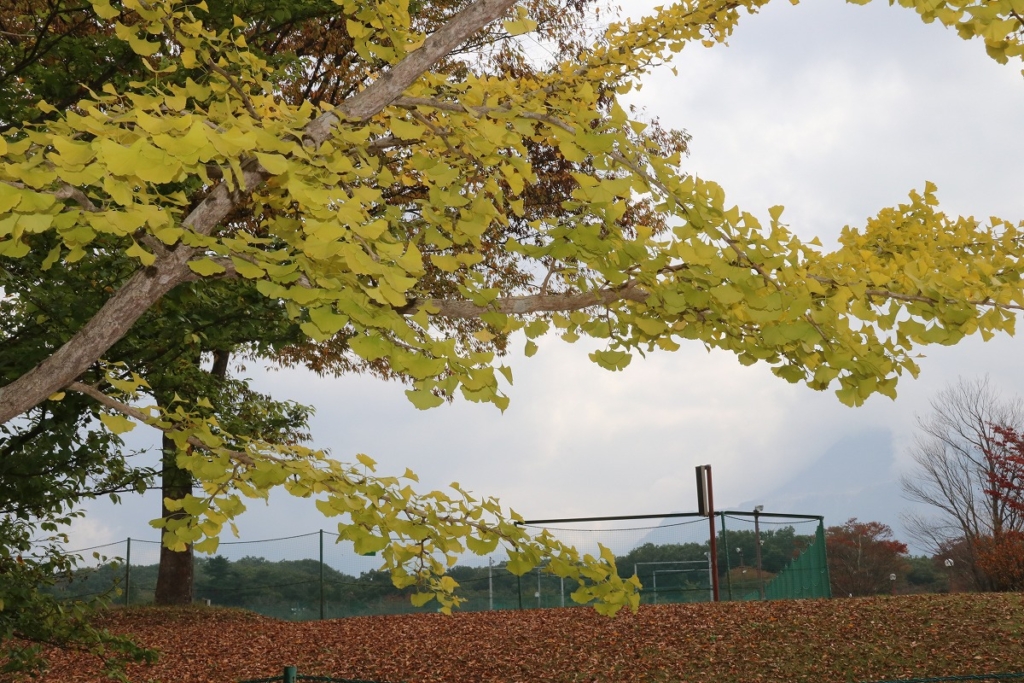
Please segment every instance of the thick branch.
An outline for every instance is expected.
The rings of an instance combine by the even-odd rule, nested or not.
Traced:
[[[450,20],[440,29],[427,38],[421,47],[411,53],[368,87],[345,101],[337,110],[348,120],[366,121],[389,105],[433,65],[482,28],[496,19],[515,4],[518,0],[478,0]],[[318,144],[329,137],[330,128],[339,121],[339,117],[331,111],[317,118],[305,131]]]
[[[627,300],[637,302],[643,302],[649,297],[649,293],[634,283],[620,288],[579,293],[545,294],[518,296],[497,299],[488,306],[481,306],[466,300],[454,300],[438,299],[413,301],[403,312],[414,313],[425,305],[437,311],[436,315],[454,318],[475,318],[486,312],[493,311],[511,315],[523,315],[533,313],[570,311]]]
[[[0,390],[0,425],[30,409],[52,394],[68,386],[125,334],[139,317],[181,281],[189,270],[183,263],[192,250],[181,247],[163,259],[158,259],[152,267],[137,271],[75,335],[59,349],[37,366]]]

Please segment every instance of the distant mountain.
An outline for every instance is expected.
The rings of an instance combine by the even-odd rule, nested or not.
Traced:
[[[902,498],[897,475],[894,470],[895,459],[892,447],[892,435],[888,429],[877,429],[842,438],[829,447],[821,456],[781,486],[756,500],[744,501],[737,509],[752,509],[756,505],[764,505],[765,512],[782,512],[825,516],[825,526],[841,525],[853,516],[864,521],[878,521],[891,526],[897,539],[906,542],[910,541],[900,521],[900,513],[911,505]],[[911,552],[924,552],[912,547]]]

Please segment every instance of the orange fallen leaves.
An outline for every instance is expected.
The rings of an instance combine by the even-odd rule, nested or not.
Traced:
[[[137,608],[111,611],[104,624],[114,631],[134,634],[140,643],[163,651],[156,666],[129,668],[130,681],[220,683],[278,675],[285,665],[295,665],[302,674],[409,683],[622,682],[804,682],[823,683],[1000,672],[1024,671],[1024,596],[1017,594],[961,594],[942,596],[643,606],[638,614],[607,619],[586,608],[484,612],[460,614],[363,617],[319,622],[284,622],[236,610]],[[40,680],[55,683],[102,680],[96,660],[86,655],[54,652],[50,672]]]

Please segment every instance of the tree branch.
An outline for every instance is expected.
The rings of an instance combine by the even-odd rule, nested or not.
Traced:
[[[401,311],[410,315],[425,307],[436,310],[435,315],[454,318],[474,318],[491,311],[514,315],[523,315],[532,313],[570,311],[601,305],[606,305],[619,301],[644,302],[651,294],[634,282],[618,288],[576,293],[544,294],[517,296],[496,299],[493,303],[487,306],[481,306],[466,300],[431,299],[427,300],[415,300]]]
[[[517,0],[478,0],[457,14],[440,29],[428,37],[420,48],[416,49],[364,90],[349,98],[336,109],[347,119],[358,122],[366,121],[387,107],[432,66],[447,55],[460,44],[516,4]],[[317,119],[307,127],[306,133],[318,144],[329,137],[329,130],[341,120],[335,112],[328,112]]]
[[[151,424],[152,416],[141,410],[117,400],[90,385],[79,382],[72,382],[66,389],[89,396],[107,408],[125,415],[138,421],[166,432],[173,431]],[[249,454],[240,451],[226,450],[227,454],[235,461],[250,467],[254,462]],[[188,437],[187,443],[196,448],[206,451],[210,448],[196,437]]]

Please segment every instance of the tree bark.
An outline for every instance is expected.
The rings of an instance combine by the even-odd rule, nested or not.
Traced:
[[[156,605],[190,605],[193,600],[194,576],[194,555],[191,543],[184,552],[175,552],[161,544],[155,599]],[[182,511],[170,512],[163,501],[167,499],[178,500],[191,493],[193,489],[193,481],[191,473],[178,467],[176,462],[177,446],[164,434],[162,443],[163,453],[161,516],[166,519],[175,519],[184,516]]]

